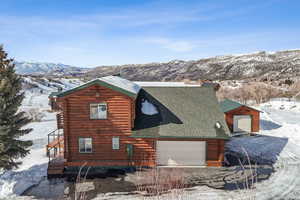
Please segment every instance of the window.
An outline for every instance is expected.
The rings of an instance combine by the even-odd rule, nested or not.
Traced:
[[[79,138],[79,152],[82,153],[92,153],[92,138]]]
[[[105,103],[94,103],[90,104],[90,119],[107,119],[107,104]]]
[[[119,148],[119,137],[113,137],[112,140],[112,149],[114,150],[118,150]]]

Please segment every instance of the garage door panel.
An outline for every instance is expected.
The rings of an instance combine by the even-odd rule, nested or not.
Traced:
[[[179,165],[193,166],[197,166],[206,165],[206,142],[204,141],[157,141],[157,157],[158,165],[181,166]]]
[[[234,132],[251,132],[251,129],[252,119],[250,115],[234,115],[234,122],[233,126]]]

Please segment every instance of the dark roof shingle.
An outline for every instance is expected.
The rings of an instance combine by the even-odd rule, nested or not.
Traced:
[[[256,109],[240,103],[235,101],[233,101],[229,99],[226,99],[224,100],[219,103],[222,111],[225,113],[229,111],[234,110],[242,106],[244,106],[253,110],[255,110],[259,112],[261,112],[260,110]]]
[[[213,87],[143,87],[140,91],[136,101],[136,113],[135,126],[133,130],[133,137],[162,137],[185,138],[204,138],[229,139],[229,131],[222,112],[220,108]],[[158,110],[158,114],[152,115],[146,115],[141,112],[141,108],[143,100],[146,100],[153,104]],[[221,124],[221,128],[219,130],[216,126],[217,121]]]
[[[235,109],[240,107],[243,106],[243,105],[235,101],[233,101],[228,99],[223,100],[225,101],[220,102],[220,105],[221,109],[224,113]]]

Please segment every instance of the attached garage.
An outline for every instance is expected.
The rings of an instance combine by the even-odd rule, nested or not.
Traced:
[[[251,126],[252,122],[251,115],[234,115],[233,117],[234,121],[233,126],[233,131],[236,132],[249,132],[247,133],[251,132]]]
[[[157,161],[158,165],[163,166],[202,166],[206,165],[206,142],[204,141],[157,141],[156,149],[157,157]]]
[[[148,140],[152,142],[153,146],[136,144],[134,153],[141,152],[140,148],[145,149],[149,154],[144,153],[141,157],[150,160],[153,156],[154,166],[216,166],[214,167],[222,166],[224,159],[224,147],[226,140],[230,139],[230,133],[225,121],[224,116],[220,109],[215,95],[215,91],[213,87],[206,87],[193,86],[189,87],[143,87],[139,93],[136,102],[136,115],[134,128],[131,137],[143,140]],[[150,114],[143,112],[144,101],[152,104],[157,112]]]

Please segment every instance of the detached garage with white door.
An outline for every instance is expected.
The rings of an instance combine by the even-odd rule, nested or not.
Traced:
[[[233,134],[242,132],[246,133],[259,132],[260,115],[260,111],[256,109],[242,104],[238,102],[227,99],[223,100],[225,101],[220,102],[220,106],[222,111],[224,112],[226,121],[229,128]]]

